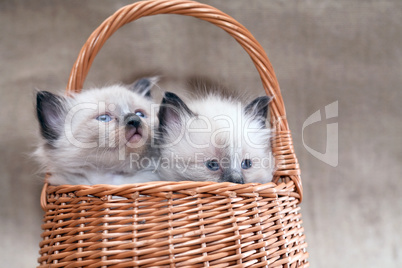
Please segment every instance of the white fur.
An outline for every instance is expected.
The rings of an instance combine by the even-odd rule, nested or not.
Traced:
[[[184,114],[181,115],[179,122],[173,120],[166,128],[166,133],[158,136],[161,147],[161,159],[169,163],[169,167],[160,165],[158,170],[162,180],[185,180],[220,181],[223,170],[211,171],[205,166],[205,161],[209,159],[217,159],[222,166],[222,161],[226,161],[225,165],[229,166],[231,171],[241,173],[245,183],[255,182],[264,183],[271,181],[274,167],[270,144],[271,130],[265,126],[250,113],[245,113],[245,106],[238,99],[222,97],[216,94],[209,94],[186,102],[188,108],[197,116],[189,117]],[[248,169],[241,169],[241,161],[246,158],[254,159],[253,166]],[[263,163],[256,163],[263,160]]]

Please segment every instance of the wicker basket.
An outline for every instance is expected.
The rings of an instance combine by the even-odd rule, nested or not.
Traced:
[[[274,98],[270,109],[271,125],[275,128],[276,134],[272,141],[272,147],[278,166],[273,182],[265,184],[243,184],[204,182],[154,182],[121,186],[101,185],[72,185],[52,186],[45,183],[41,198],[41,204],[45,212],[42,239],[40,247],[39,267],[230,267],[309,267],[299,205],[302,199],[302,190],[299,167],[293,149],[280,90],[272,67],[263,49],[246,28],[229,16],[210,6],[187,0],[153,0],[134,3],[119,10],[100,25],[92,34],[84,45],[72,70],[66,92],[79,92],[95,56],[107,39],[120,27],[141,17],[159,14],[178,14],[196,17],[214,24],[229,33],[249,54],[261,77],[266,93]]]

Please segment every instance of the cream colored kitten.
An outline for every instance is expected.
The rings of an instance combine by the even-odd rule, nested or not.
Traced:
[[[158,171],[162,180],[181,180],[247,183],[253,182],[266,183],[271,181],[274,167],[270,144],[271,131],[266,125],[266,117],[270,98],[266,96],[257,98],[245,105],[236,98],[224,97],[212,92],[193,99],[186,103],[175,94],[167,92],[162,101],[159,113],[159,133],[157,137],[157,142],[160,149],[161,163],[158,167]]]
[[[80,93],[69,96],[60,96],[44,91],[37,92],[37,113],[41,134],[43,139],[35,153],[45,172],[51,173],[48,182],[55,185],[68,184],[122,184],[142,182],[157,180],[156,175],[152,172],[155,168],[151,160],[154,156],[154,152],[151,147],[152,129],[157,123],[155,105],[151,97],[150,91],[157,78],[142,78],[131,86],[115,85],[102,88],[85,90]],[[148,161],[140,161],[147,158]]]

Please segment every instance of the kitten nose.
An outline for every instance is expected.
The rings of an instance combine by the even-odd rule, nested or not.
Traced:
[[[222,175],[222,176],[221,180],[224,182],[231,182],[240,184],[244,184],[244,181],[243,176],[240,172],[231,170],[225,170]]]
[[[141,124],[141,118],[135,114],[127,114],[124,119],[125,124],[126,126],[138,128]]]

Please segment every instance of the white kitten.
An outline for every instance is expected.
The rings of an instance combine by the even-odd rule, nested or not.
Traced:
[[[158,166],[158,171],[162,180],[181,180],[247,183],[253,182],[266,183],[271,181],[274,167],[270,144],[271,130],[266,127],[266,120],[268,105],[270,98],[266,96],[256,98],[244,107],[238,99],[218,95],[214,93],[210,93],[192,100],[187,104],[174,94],[167,92],[162,102],[158,116],[159,120],[159,132],[157,138],[157,143],[160,148],[161,162]]]
[[[42,136],[42,141],[35,153],[45,172],[50,173],[48,181],[52,185],[71,184],[112,184],[116,185],[157,180],[151,160],[154,154],[151,149],[152,129],[157,123],[156,113],[150,109],[154,108],[150,90],[157,80],[156,78],[144,78],[129,86],[117,85],[96,89],[85,90],[80,93],[69,96],[60,96],[44,91],[37,92],[37,114]],[[147,165],[140,165],[140,160],[148,157],[148,161],[142,161]]]

